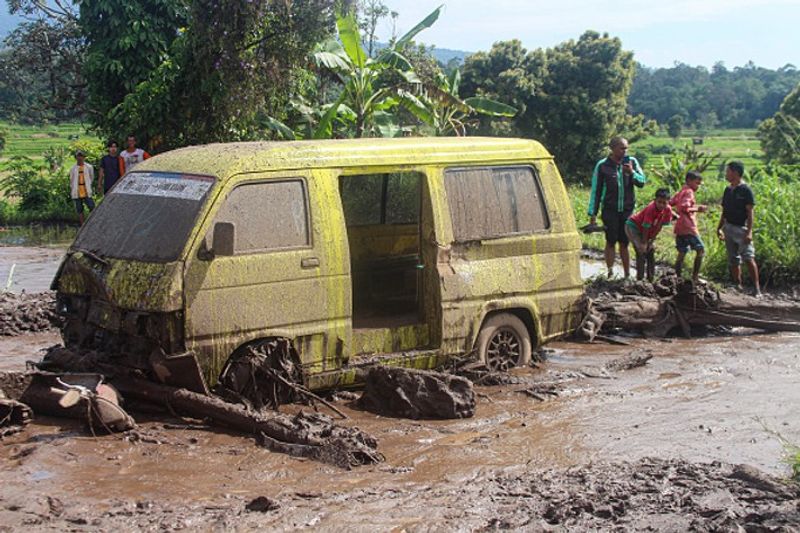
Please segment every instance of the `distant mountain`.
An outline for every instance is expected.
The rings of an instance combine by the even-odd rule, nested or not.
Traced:
[[[435,48],[432,50],[432,54],[441,64],[447,65],[450,60],[458,58],[459,64],[463,64],[464,60],[473,53],[460,50],[456,50],[444,48]]]
[[[455,58],[458,60],[459,64],[463,64],[465,58],[474,53],[465,51],[442,48],[433,48],[431,52],[433,56],[436,60],[444,65],[447,65],[449,61]],[[383,42],[375,42],[375,49],[379,50],[388,46],[388,44]]]

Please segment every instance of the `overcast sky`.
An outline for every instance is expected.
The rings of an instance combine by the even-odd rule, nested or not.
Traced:
[[[567,0],[383,0],[391,10],[398,12],[397,34],[404,33],[439,5],[445,5],[442,15],[433,27],[420,34],[417,40],[440,47],[469,51],[488,50],[495,41],[518,38],[526,48],[550,47],[568,39],[576,38],[588,28],[622,38],[624,48],[634,52],[637,61],[652,67],[671,66],[677,61],[693,65],[711,66],[718,61],[723,61],[729,68],[742,65],[751,60],[759,66],[775,68],[791,63],[800,68],[800,0],[617,0],[611,1]],[[383,41],[391,35],[391,23],[387,21],[380,29]]]

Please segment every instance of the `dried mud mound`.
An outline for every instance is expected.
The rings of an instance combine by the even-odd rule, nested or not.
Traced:
[[[646,458],[636,462],[593,465],[562,470],[552,470],[523,476],[494,478],[483,496],[488,496],[492,502],[490,509],[495,514],[486,526],[490,529],[521,528],[546,529],[554,527],[573,531],[600,530],[719,531],[797,531],[800,526],[800,486],[774,478],[753,467],[720,463],[700,464],[682,461]]]
[[[359,406],[375,413],[414,419],[454,419],[471,417],[475,414],[476,402],[472,382],[465,378],[444,373],[391,367],[377,366],[369,370],[365,382],[364,393],[358,401]]]
[[[55,293],[50,291],[39,293],[0,293],[0,336],[13,336],[22,334],[46,331],[59,328],[63,320],[56,313]]]

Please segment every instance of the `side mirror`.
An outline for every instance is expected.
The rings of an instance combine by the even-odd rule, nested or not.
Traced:
[[[211,252],[216,256],[221,257],[234,256],[235,230],[235,224],[228,222],[217,222],[214,226],[212,240],[212,248]]]

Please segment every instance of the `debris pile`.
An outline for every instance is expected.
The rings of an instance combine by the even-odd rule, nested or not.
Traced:
[[[21,431],[33,418],[33,414],[30,407],[18,401],[6,398],[2,390],[0,390],[0,440],[4,437]]]
[[[750,466],[718,463],[700,464],[673,459],[645,458],[634,462],[612,463],[596,463],[571,468],[565,471],[556,469],[517,476],[497,476],[483,493],[484,501],[492,502],[491,512],[497,517],[491,519],[487,529],[559,529],[589,531],[604,530],[739,531],[791,531],[800,526],[800,508],[796,505],[800,495],[800,486],[784,483]]]
[[[114,387],[104,382],[103,376],[96,374],[54,374],[37,372],[32,374],[31,382],[19,399],[33,409],[36,414],[85,420],[92,432],[120,432],[129,430],[135,427],[135,421],[121,406],[121,398]]]
[[[177,414],[198,419],[206,419],[217,425],[255,435],[262,444],[273,450],[300,457],[310,458],[348,469],[355,466],[378,463],[385,459],[378,451],[376,439],[357,428],[337,425],[328,417],[319,413],[307,414],[303,412],[293,415],[267,411],[253,411],[243,405],[228,402],[216,396],[211,396],[131,377],[119,377],[113,381],[124,397],[157,404],[173,410]]]
[[[375,413],[414,419],[455,419],[472,417],[475,412],[476,401],[472,382],[465,378],[445,373],[376,365],[367,372],[364,393],[358,401],[359,406]]]
[[[56,312],[55,292],[48,291],[39,293],[18,293],[4,292],[0,293],[0,336],[13,336],[23,334],[53,330],[59,328],[63,322],[61,317]]]
[[[576,332],[577,337],[591,342],[602,333],[612,333],[619,330],[630,332],[640,332],[646,336],[663,337],[674,331],[680,331],[685,337],[691,337],[697,328],[712,326],[744,327],[772,331],[800,331],[800,301],[792,299],[769,296],[758,298],[734,292],[719,292],[704,283],[694,285],[691,281],[682,279],[674,275],[665,275],[654,283],[639,281],[634,283],[599,280],[589,286],[586,292],[586,315]]]

